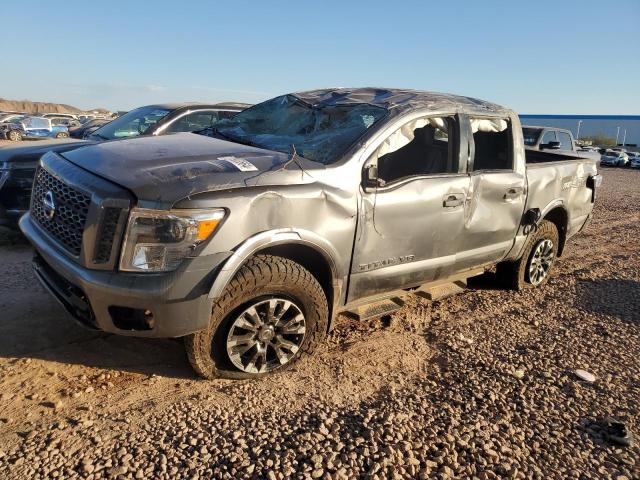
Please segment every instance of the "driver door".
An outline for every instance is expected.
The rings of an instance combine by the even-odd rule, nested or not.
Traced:
[[[447,276],[454,269],[459,238],[463,228],[465,206],[470,180],[466,172],[466,162],[460,162],[460,133],[458,116],[450,115],[438,117],[427,117],[410,122],[389,136],[374,155],[365,163],[365,169],[377,168],[377,185],[363,184],[348,295],[348,302],[398,289],[412,287]]]

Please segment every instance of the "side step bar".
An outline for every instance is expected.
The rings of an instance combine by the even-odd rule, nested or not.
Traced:
[[[462,273],[445,280],[421,285],[415,288],[403,290],[398,290],[381,295],[363,299],[346,306],[337,313],[343,313],[361,320],[366,320],[391,314],[400,309],[405,303],[404,299],[408,294],[413,293],[421,297],[431,301],[437,301],[455,295],[464,291],[467,286],[467,279],[481,274],[485,271],[484,267],[480,267]]]
[[[426,286],[423,286],[412,292],[417,295],[432,301],[440,300],[457,294],[463,292],[467,286],[467,282],[466,279],[430,287]]]
[[[382,300],[367,304],[361,306],[347,311],[348,312],[359,320],[367,320],[391,314],[403,307],[405,302],[399,297],[394,297],[386,300]]]

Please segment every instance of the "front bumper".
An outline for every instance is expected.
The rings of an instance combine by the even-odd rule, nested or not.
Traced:
[[[80,266],[55,247],[47,235],[26,214],[20,220],[20,228],[35,248],[34,269],[38,278],[44,286],[76,320],[86,327],[120,335],[147,337],[179,337],[207,328],[209,322],[212,302],[208,297],[209,289],[218,271],[231,252],[225,252],[188,259],[175,271],[161,274],[141,274],[89,269]]]

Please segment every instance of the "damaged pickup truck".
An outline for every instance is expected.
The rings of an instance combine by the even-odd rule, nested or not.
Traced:
[[[34,267],[38,277],[74,318],[89,327],[117,334],[145,337],[183,337],[191,365],[203,377],[253,378],[286,368],[315,348],[331,330],[336,314],[348,312],[365,318],[398,309],[406,292],[419,291],[435,297],[494,267],[507,284],[516,289],[542,286],[566,244],[589,220],[600,181],[595,160],[566,155],[525,152],[521,126],[515,112],[474,98],[407,90],[362,88],[317,90],[286,95],[271,99],[201,132],[109,142],[44,155],[37,171],[29,212],[19,221],[22,230],[35,247]]]

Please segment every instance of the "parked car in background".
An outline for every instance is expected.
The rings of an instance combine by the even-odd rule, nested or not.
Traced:
[[[51,118],[37,117],[25,117],[13,122],[7,122],[0,124],[0,138],[3,138],[14,141],[19,141],[29,139],[60,138],[69,138],[68,127],[61,125],[54,125]]]
[[[601,157],[601,164],[607,166],[626,167],[629,163],[629,158],[626,152],[617,150],[607,150]]]
[[[180,132],[189,132],[203,129],[214,125],[218,120],[232,117],[249,106],[248,104],[230,103],[209,104],[189,103],[177,103],[175,104],[160,104],[141,107],[131,111],[104,125],[93,132],[87,138],[91,140],[109,140],[129,138],[142,135],[157,135]]]
[[[76,114],[60,113],[46,113],[42,114],[39,114],[40,117],[47,118],[62,118],[60,117],[77,120],[78,119],[78,115]]]
[[[632,168],[640,168],[640,152],[628,152],[629,162],[629,166]]]
[[[0,123],[7,123],[16,122],[24,118],[29,115],[22,113],[10,113],[12,114],[8,114],[0,115]]]
[[[219,119],[229,118],[246,108],[247,104],[226,102],[228,103],[210,104],[189,103],[154,105],[141,107],[123,115],[84,135],[85,140],[60,140],[41,146],[25,145],[0,148],[0,171],[4,171],[4,183],[0,182],[0,224],[14,225],[19,216],[25,212],[28,207],[33,179],[38,160],[46,151],[63,152],[108,140],[114,140],[142,136],[162,135],[167,133],[200,130],[213,126]]]
[[[112,120],[106,119],[90,119],[79,126],[75,127],[69,129],[69,134],[71,138],[79,139],[83,139],[85,138],[102,126],[111,121]]]
[[[80,121],[76,119],[63,116],[53,116],[49,117],[45,117],[50,119],[53,125],[59,125],[67,127],[67,129],[77,127],[81,125]]]
[[[599,159],[600,155],[595,152],[577,146],[571,131],[569,130],[552,127],[522,125],[525,148],[532,150],[545,150],[551,153],[568,154],[580,156],[588,158]]]

